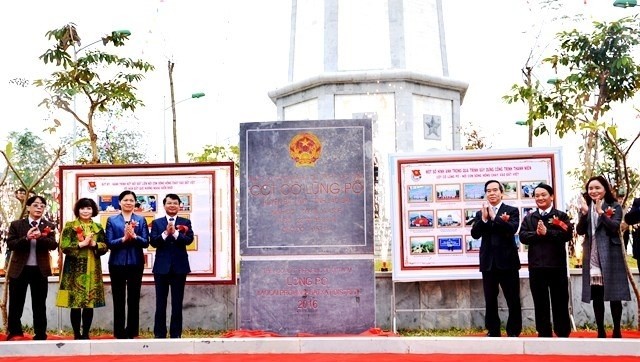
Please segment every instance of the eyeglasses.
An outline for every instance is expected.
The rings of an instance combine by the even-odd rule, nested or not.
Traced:
[[[39,208],[43,208],[47,205],[46,204],[34,202],[30,206],[32,207]]]

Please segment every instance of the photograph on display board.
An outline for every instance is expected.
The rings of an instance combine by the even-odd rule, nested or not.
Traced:
[[[464,200],[483,200],[485,195],[484,187],[484,183],[465,183],[463,186],[463,190]]]
[[[114,212],[120,210],[119,199],[119,195],[98,195],[98,206],[100,212]]]
[[[136,202],[134,212],[157,212],[157,195],[153,194],[141,194],[136,196]]]
[[[410,238],[411,254],[431,254],[435,253],[435,237],[431,236],[414,236]]]
[[[180,210],[181,211],[186,211],[190,212],[192,209],[192,204],[191,200],[192,200],[191,194],[178,194],[179,197],[181,201]]]
[[[438,254],[458,254],[462,253],[462,236],[439,236],[438,239]]]
[[[461,226],[462,222],[462,211],[458,209],[445,209],[441,210],[437,210],[437,227],[457,227]]]
[[[441,184],[436,186],[436,201],[460,201],[460,184]]]
[[[408,216],[409,223],[409,227],[411,228],[434,227],[434,210],[416,210],[414,211],[409,211]]]
[[[425,202],[433,202],[433,185],[409,185],[408,188],[408,202],[412,203]]]
[[[478,238],[478,239],[474,238],[470,235],[466,235],[465,237],[466,251],[469,252],[479,252],[482,240],[482,238]]]
[[[522,207],[521,210],[521,220],[525,219],[523,218],[525,217],[536,210],[538,208],[534,207]]]
[[[547,183],[546,181],[542,180],[538,180],[536,181],[524,181],[520,183],[520,187],[521,193],[520,191],[521,198],[533,198],[534,196],[534,191],[535,187],[541,183]]]
[[[471,226],[475,217],[475,216],[480,209],[479,208],[476,208],[472,209],[465,209],[464,212],[465,222],[465,226]]]
[[[503,194],[503,200],[516,199],[518,198],[518,190],[517,181],[510,181],[506,182],[502,182],[503,188],[504,189]]]

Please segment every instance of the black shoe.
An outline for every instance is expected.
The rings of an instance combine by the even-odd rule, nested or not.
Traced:
[[[598,330],[597,337],[598,338],[606,338],[606,331],[602,330]]]
[[[47,340],[47,335],[45,334],[43,335],[35,335],[33,338],[33,340]]]
[[[6,338],[7,341],[10,341],[15,338],[20,337],[24,337],[23,333],[9,333]]]
[[[513,334],[508,334],[508,337],[515,337],[515,338],[519,337],[519,335]]]
[[[621,331],[620,329],[616,330],[617,329],[614,329],[612,334],[612,338],[622,338]]]
[[[485,335],[488,337],[501,337],[501,334],[499,333],[493,333],[489,332]]]

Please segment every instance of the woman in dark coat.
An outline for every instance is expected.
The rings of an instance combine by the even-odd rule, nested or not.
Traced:
[[[586,303],[593,300],[593,306],[598,332],[598,338],[606,338],[606,332],[604,326],[604,300],[609,301],[614,327],[612,337],[621,339],[621,330],[622,300],[630,300],[630,294],[625,265],[626,259],[621,246],[622,242],[619,235],[620,225],[622,218],[622,209],[611,191],[610,185],[603,176],[595,176],[588,180],[580,209],[581,213],[576,229],[578,235],[584,235],[582,269],[582,301]]]

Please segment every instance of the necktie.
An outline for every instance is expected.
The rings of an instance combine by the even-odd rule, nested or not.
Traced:
[[[36,227],[38,224],[38,222],[36,221],[32,221],[31,224],[32,227]]]
[[[541,216],[546,216],[547,214],[547,212],[546,211],[542,211]]]
[[[170,219],[169,217],[169,222],[172,223],[173,223],[174,219],[172,216]]]

